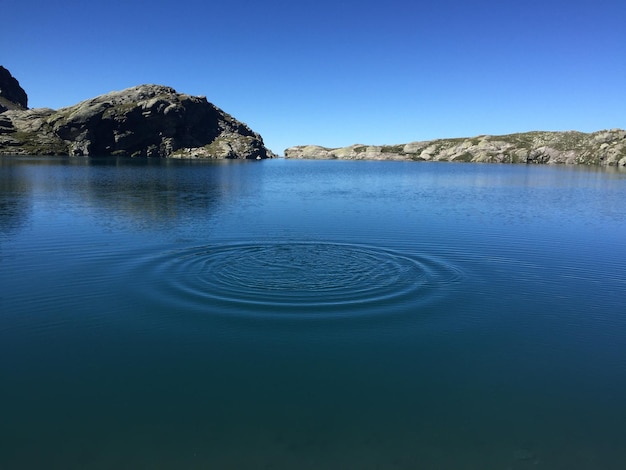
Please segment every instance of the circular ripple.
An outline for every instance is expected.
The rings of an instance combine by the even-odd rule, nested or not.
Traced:
[[[160,282],[147,284],[158,290],[160,300],[209,310],[221,305],[244,306],[255,312],[330,314],[350,306],[388,307],[394,304],[421,304],[445,294],[446,290],[461,278],[461,272],[449,264],[424,256],[417,257],[390,250],[364,245],[310,242],[276,242],[272,243],[243,243],[198,247],[168,253],[148,261],[149,266],[141,266],[141,272],[158,278]]]

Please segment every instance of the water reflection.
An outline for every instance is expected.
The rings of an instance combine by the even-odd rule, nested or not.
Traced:
[[[5,157],[0,160],[0,217],[2,221],[2,230],[19,229],[35,209],[45,210],[49,217],[58,216],[66,210],[79,210],[91,218],[94,223],[103,224],[112,229],[120,229],[127,226],[149,230],[178,226],[197,219],[209,217],[224,200],[236,200],[241,194],[259,190],[260,179],[242,177],[258,162],[206,161],[186,161],[155,159],[83,158],[56,157],[52,158],[20,157]]]
[[[0,233],[8,233],[17,231],[27,223],[32,207],[31,189],[24,179],[23,168],[13,165],[10,160],[5,157],[0,159]]]

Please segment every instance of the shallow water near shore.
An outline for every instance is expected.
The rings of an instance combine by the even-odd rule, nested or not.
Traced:
[[[226,162],[5,157],[0,160],[0,459],[1,469],[209,468],[238,469],[622,469],[626,458],[624,425],[626,413],[626,173],[615,169],[401,162],[294,161]]]

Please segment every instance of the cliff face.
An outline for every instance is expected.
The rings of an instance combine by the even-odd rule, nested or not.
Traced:
[[[264,145],[261,136],[242,123],[207,101],[206,98],[177,93],[173,88],[157,85],[143,85],[120,91],[113,92],[58,110],[44,108],[28,110],[17,108],[0,113],[0,154],[10,155],[131,156],[185,158],[216,158],[264,159],[274,156]]]
[[[375,146],[357,145],[341,148],[326,148],[312,145],[292,147],[285,150],[285,158],[315,159],[388,160],[449,161],[504,163],[594,164],[626,166],[626,131],[618,129],[591,133],[569,132],[533,132],[496,136],[485,135],[472,138],[443,139],[388,146]]]
[[[0,65],[0,113],[7,110],[14,109],[27,109],[27,95],[18,82],[7,69]]]

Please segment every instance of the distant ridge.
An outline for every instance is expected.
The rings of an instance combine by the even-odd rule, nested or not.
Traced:
[[[341,148],[329,148],[313,145],[290,147],[284,151],[285,158],[300,159],[388,160],[439,161],[499,163],[566,164],[626,166],[626,130],[613,129],[589,133],[572,131],[562,132],[544,132],[540,131],[497,136],[485,135],[469,138],[440,139],[396,145],[370,146],[358,144]]]

